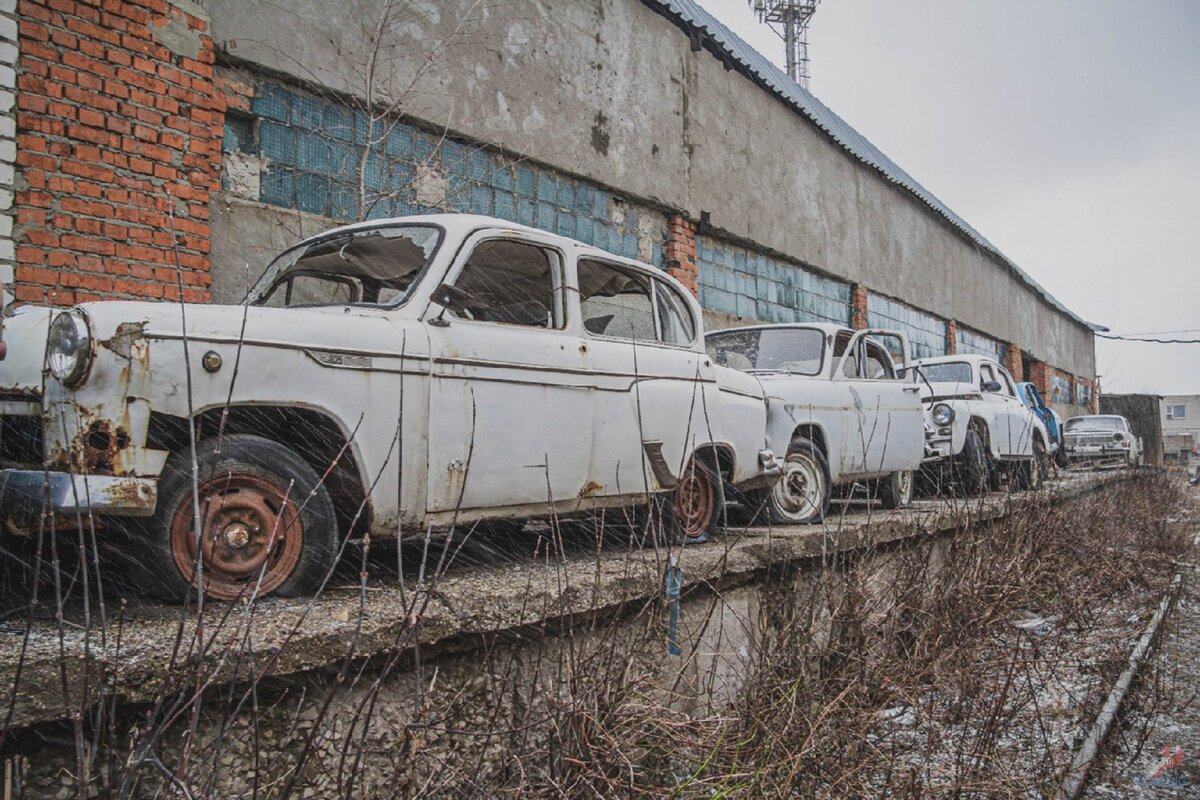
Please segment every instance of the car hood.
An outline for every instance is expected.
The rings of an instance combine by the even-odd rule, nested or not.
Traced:
[[[387,324],[379,309],[339,305],[316,307],[270,308],[238,305],[176,304],[164,302],[106,301],[82,304],[76,307],[86,316],[93,345],[119,349],[123,338],[140,335],[150,339],[182,339],[185,335],[190,340],[235,343],[239,341],[284,346],[351,349],[362,340],[360,324]],[[0,392],[40,395],[49,324],[57,309],[38,306],[23,306],[13,311],[5,321],[4,336],[8,346],[8,357],[0,363]]]
[[[759,398],[765,398],[765,392],[762,384],[756,376],[727,367],[715,365],[715,374],[718,386],[721,389]]]

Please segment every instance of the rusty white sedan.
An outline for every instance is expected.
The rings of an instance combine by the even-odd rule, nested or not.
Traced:
[[[304,595],[321,587],[346,537],[399,538],[435,528],[499,522],[633,505],[659,507],[678,540],[703,541],[721,521],[725,485],[747,490],[768,485],[780,469],[765,444],[765,398],[756,378],[715,366],[704,351],[699,304],[678,282],[658,269],[558,236],[483,216],[433,215],[356,224],[329,231],[287,250],[268,266],[241,306],[127,302],[91,303],[63,311],[24,306],[5,326],[9,355],[0,365],[0,459],[0,512],[13,530],[28,530],[45,510],[63,516],[94,511],[119,540],[142,587],[172,599],[196,590],[224,599],[260,594]]]

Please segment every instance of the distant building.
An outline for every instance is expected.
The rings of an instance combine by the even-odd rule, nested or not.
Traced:
[[[1164,437],[1172,437],[1172,447],[1177,450],[1181,449],[1175,445],[1179,440],[1173,437],[1190,436],[1191,443],[1190,452],[1194,454],[1200,447],[1200,395],[1171,395],[1163,397],[1160,404],[1163,433]]]

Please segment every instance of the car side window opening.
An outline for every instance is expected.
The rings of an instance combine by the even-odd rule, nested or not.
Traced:
[[[845,331],[841,331],[836,335],[833,352],[833,356],[835,363],[842,358],[846,351],[852,337],[852,333]],[[841,372],[842,376],[853,378],[858,376],[858,352],[851,352],[845,360]]]
[[[998,371],[1001,377],[1002,394],[1006,394],[1011,397],[1016,397],[1015,385],[1007,370],[1000,367]]]
[[[866,341],[866,356],[864,364],[865,372],[862,377],[869,379],[890,379],[894,377],[894,371],[892,357],[886,348],[874,341]]]
[[[674,288],[659,280],[654,280],[654,291],[661,331],[661,339],[664,343],[682,345],[691,344],[695,338],[695,325],[687,304]]]
[[[985,384],[992,382],[998,383],[994,372],[990,364],[980,364],[980,387],[981,391],[986,391]]]
[[[577,266],[581,313],[585,330],[592,334],[644,341],[657,341],[657,337],[652,285],[646,277],[603,262],[589,259],[580,259]]]
[[[462,307],[448,308],[448,313],[458,318],[550,329],[563,328],[564,321],[559,302],[557,289],[561,282],[558,256],[534,244],[504,239],[485,240],[476,246],[454,283],[455,288],[465,293]]]

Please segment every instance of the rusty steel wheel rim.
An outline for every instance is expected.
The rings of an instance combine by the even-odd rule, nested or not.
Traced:
[[[676,520],[687,538],[698,538],[706,532],[714,514],[716,503],[716,495],[712,482],[706,472],[693,462],[689,463],[676,488],[674,496],[674,512]]]
[[[195,536],[192,494],[188,493],[175,511],[170,530],[172,553],[177,567],[188,582],[196,586],[197,543],[200,545],[203,570],[203,590],[208,597],[227,600],[249,595],[257,585],[260,596],[276,590],[292,573],[298,564],[303,542],[303,526],[298,508],[285,492],[268,479],[244,473],[228,473],[200,483],[199,490],[202,536]]]

